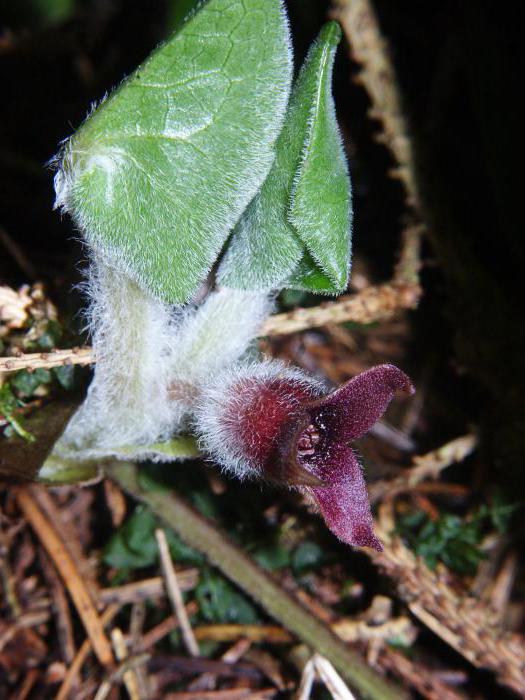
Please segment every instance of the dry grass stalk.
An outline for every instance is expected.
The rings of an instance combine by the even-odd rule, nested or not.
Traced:
[[[316,670],[312,659],[310,659],[304,666],[301,676],[300,684],[295,695],[295,700],[309,700],[316,676]]]
[[[260,336],[272,336],[289,334],[328,324],[352,321],[365,324],[389,318],[400,310],[415,308],[419,299],[420,291],[419,284],[395,283],[368,287],[358,294],[342,297],[337,301],[324,303],[316,307],[306,309],[300,308],[270,317],[261,329]],[[96,362],[91,348],[85,347],[42,353],[27,353],[16,356],[0,358],[0,373],[15,372],[23,369],[31,371],[41,368],[50,368],[68,365],[87,365]]]
[[[322,681],[328,689],[335,700],[356,700],[354,695],[349,689],[337,672],[328,659],[316,653],[312,659],[317,673]]]
[[[381,668],[404,680],[406,684],[416,690],[420,695],[428,700],[465,700],[465,696],[452,688],[438,677],[429,669],[418,663],[414,662],[401,653],[389,647],[383,647],[379,654],[377,662]]]
[[[83,643],[69,668],[60,688],[54,700],[67,700],[81,670],[83,665],[92,649],[92,643],[89,636]],[[108,625],[120,610],[120,605],[110,605],[101,616],[101,622],[104,627]]]
[[[75,562],[51,523],[41,510],[33,493],[35,487],[21,487],[16,489],[16,497],[18,505],[57,568],[72,599],[88,635],[91,639],[95,653],[103,666],[109,667],[113,666],[113,656],[110,643],[105,634],[103,624],[93,603],[83,578],[77,567]]]
[[[128,673],[133,670],[144,665],[150,660],[150,656],[146,654],[142,654],[134,657],[129,657],[121,663],[121,665],[106,678],[100,685],[93,699],[94,700],[106,700],[110,695],[115,684],[120,684]]]
[[[362,66],[358,79],[368,92],[372,105],[370,116],[380,122],[382,133],[376,138],[389,148],[398,164],[395,174],[404,184],[409,204],[417,209],[418,199],[413,149],[403,111],[394,68],[390,59],[387,43],[382,35],[372,3],[368,0],[335,0],[333,15],[341,24],[348,40],[353,59]]]
[[[278,691],[274,688],[270,688],[254,691],[249,688],[229,688],[223,690],[201,691],[185,691],[168,693],[164,696],[164,700],[266,700],[275,696]]]
[[[148,650],[153,646],[162,640],[162,639],[180,626],[179,620],[176,615],[172,615],[163,620],[143,635],[140,641],[140,645],[136,649],[136,651],[144,652]],[[194,601],[190,601],[185,607],[186,615],[188,616],[195,614],[198,610],[198,604]]]
[[[424,455],[413,457],[413,467],[394,479],[378,481],[371,485],[369,491],[371,501],[376,502],[386,495],[391,498],[398,494],[412,489],[428,478],[437,479],[443,470],[455,463],[460,463],[477,448],[477,438],[473,433],[459,437]]]
[[[419,620],[476,667],[490,669],[495,673],[499,682],[508,686],[520,694],[525,695],[525,641],[522,636],[502,630],[497,623],[497,615],[485,603],[481,604],[471,597],[457,593],[448,581],[450,574],[444,570],[432,571],[404,545],[399,538],[390,536],[387,529],[381,523],[377,528],[377,533],[384,545],[384,551],[380,553],[372,550],[365,551],[387,575],[396,581],[399,593],[406,602],[410,610]]]
[[[159,528],[155,532],[159,550],[161,567],[164,575],[167,592],[174,611],[179,621],[181,629],[183,640],[188,652],[192,656],[199,656],[200,654],[198,645],[196,640],[185,608],[181,590],[178,582],[177,577],[171,558],[166,537],[164,531]]]
[[[162,598],[166,596],[166,591],[162,577],[159,576],[114,587],[100,589],[98,596],[98,600],[105,605],[110,603],[117,602],[120,604],[135,603],[151,599]],[[198,570],[193,568],[184,570],[177,571],[177,577],[180,589],[184,592],[195,588],[198,582],[199,576]]]
[[[130,668],[123,673],[123,681],[129,696],[130,700],[141,700],[141,696],[135,668]],[[111,637],[116,657],[118,661],[123,662],[128,659],[128,652],[122,631],[118,628],[114,628],[111,632]]]

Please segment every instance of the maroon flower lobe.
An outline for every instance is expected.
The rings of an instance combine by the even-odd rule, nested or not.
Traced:
[[[352,545],[373,547],[379,550],[383,547],[373,532],[373,523],[366,486],[361,467],[350,443],[365,434],[384,413],[397,390],[414,393],[414,388],[406,375],[393,365],[380,365],[360,374],[330,393],[320,398],[318,385],[296,370],[285,369],[280,363],[269,362],[255,369],[245,368],[240,376],[232,377],[226,393],[219,394],[215,388],[201,411],[201,423],[211,436],[205,446],[217,460],[241,476],[252,472],[264,478],[304,490],[315,500],[328,527],[341,540]]]

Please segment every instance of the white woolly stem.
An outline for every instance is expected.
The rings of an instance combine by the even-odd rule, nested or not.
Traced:
[[[226,289],[212,292],[200,306],[171,309],[154,298],[120,273],[98,259],[93,262],[87,287],[90,298],[88,317],[97,362],[94,377],[84,403],[72,419],[55,449],[54,455],[74,459],[88,459],[113,455],[130,458],[129,447],[149,445],[167,440],[187,427],[198,395],[209,378],[243,356],[272,307],[266,295]],[[166,454],[158,454],[159,459],[167,459]],[[137,450],[137,459],[145,451]]]
[[[86,400],[70,423],[58,447],[59,451],[80,451],[85,456],[101,455],[114,447],[154,442],[168,438],[172,431],[171,413],[167,396],[168,374],[168,362],[175,325],[168,308],[143,291],[133,282],[99,260],[92,264],[88,289],[90,297],[89,320],[97,366]]]

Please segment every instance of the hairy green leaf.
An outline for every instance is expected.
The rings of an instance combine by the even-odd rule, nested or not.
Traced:
[[[284,117],[291,78],[291,59],[286,19],[280,0],[207,0],[167,43],[158,48],[92,115],[66,145],[56,182],[57,204],[69,210],[93,247],[113,266],[168,303],[187,302],[206,275],[235,223],[268,174],[274,155],[273,147]]]
[[[224,285],[246,289],[269,289],[284,286],[324,293],[335,293],[343,290],[347,285],[350,256],[351,203],[349,178],[336,119],[331,87],[332,65],[341,33],[338,24],[333,22],[326,24],[310,51],[293,90],[283,129],[277,141],[275,162],[259,193],[250,204],[234,230],[230,244],[219,270],[219,279]]]

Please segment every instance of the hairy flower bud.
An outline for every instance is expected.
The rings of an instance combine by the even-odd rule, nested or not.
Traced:
[[[381,545],[373,533],[373,523],[365,484],[360,464],[349,443],[365,434],[383,414],[397,390],[413,393],[414,389],[408,377],[393,365],[380,365],[360,374],[331,393],[324,392],[321,384],[298,369],[290,368],[279,362],[268,361],[258,364],[235,367],[220,375],[204,390],[195,415],[203,449],[223,467],[232,471],[239,477],[254,476],[305,490],[316,502],[327,525],[338,538],[350,544],[381,549]]]

